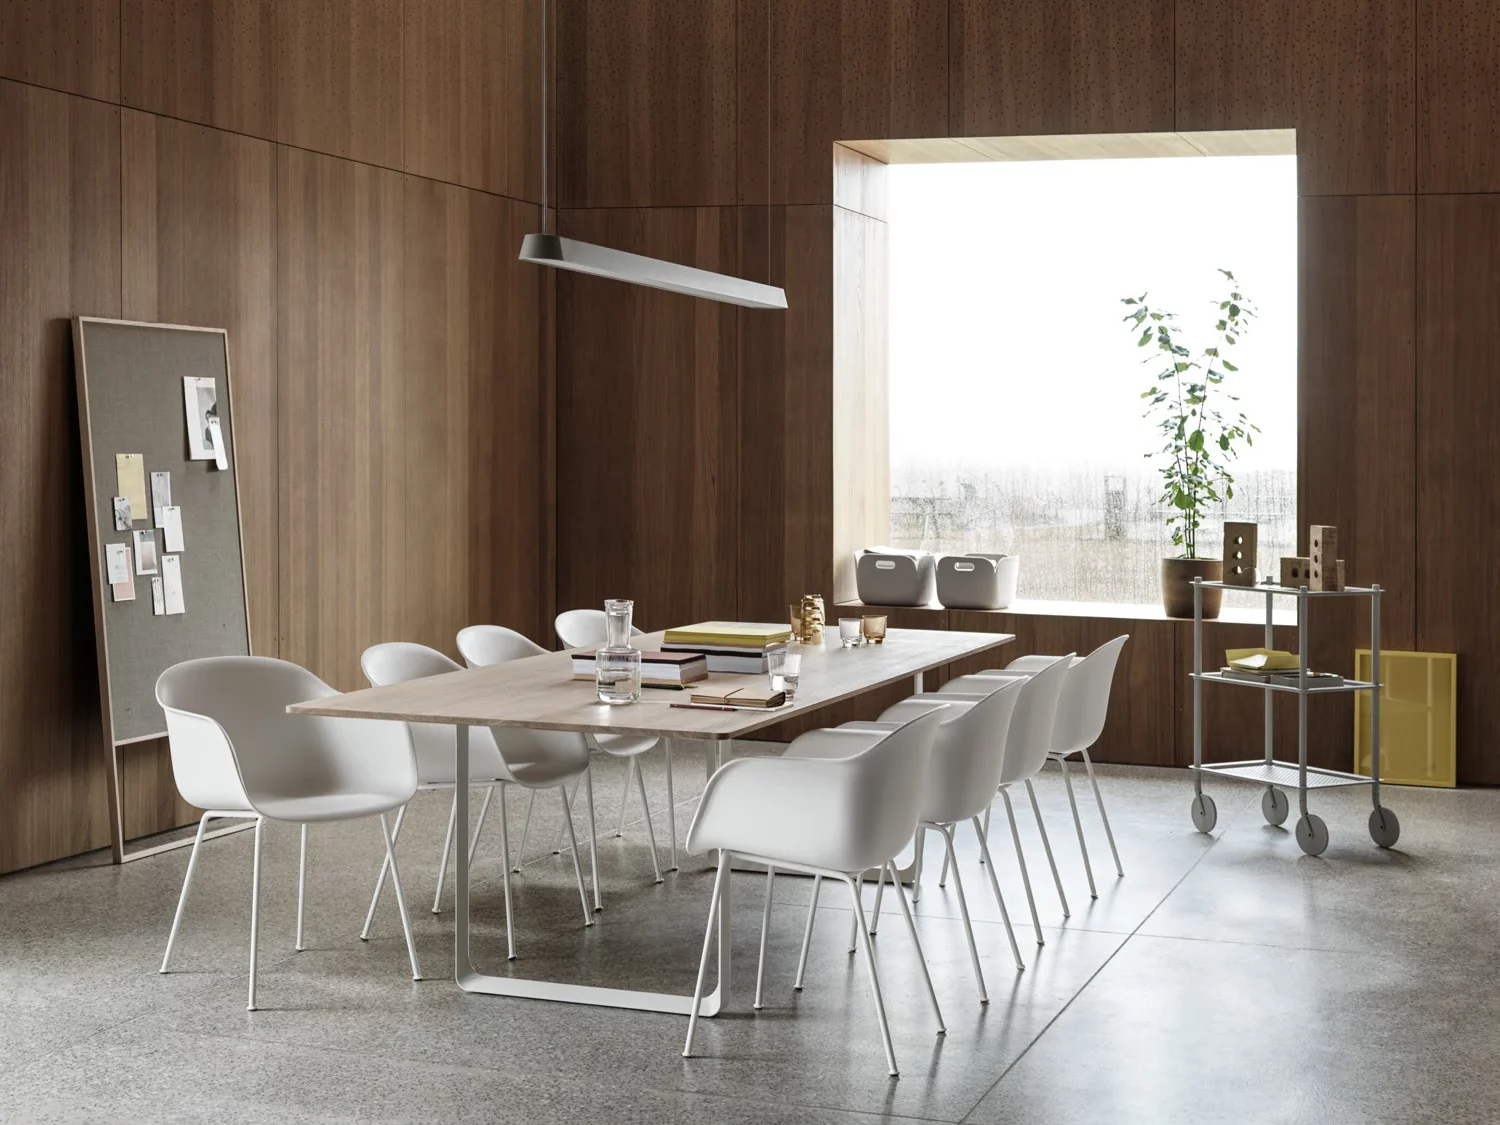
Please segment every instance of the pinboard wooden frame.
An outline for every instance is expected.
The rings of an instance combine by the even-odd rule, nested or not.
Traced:
[[[105,538],[101,519],[113,520],[113,511],[101,511],[96,473],[95,424],[91,402],[86,344],[89,326],[111,326],[217,336],[215,352],[222,351],[227,414],[225,436],[228,443],[234,505],[233,526],[237,535],[238,577],[244,616],[244,650],[235,654],[251,654],[248,584],[244,568],[244,537],[239,485],[238,446],[234,436],[233,382],[225,329],[79,316],[73,318],[74,360],[94,611],[96,653],[103,744],[107,757],[107,786],[112,858],[118,864],[192,845],[192,837],[126,852],[119,758],[120,749],[167,736],[164,721],[160,729],[117,739],[110,657],[108,616],[102,558]],[[204,840],[254,828],[254,820],[204,833]],[[180,433],[183,424],[180,406],[169,423]],[[155,526],[147,512],[148,525]]]

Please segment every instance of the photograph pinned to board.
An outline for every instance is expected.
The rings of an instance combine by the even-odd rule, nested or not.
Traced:
[[[180,506],[169,506],[161,510],[164,547],[164,551],[171,553],[180,552],[185,550]]]
[[[114,526],[116,531],[131,531],[133,522],[131,504],[128,497],[116,495],[113,499]]]
[[[184,376],[183,381],[187,433],[190,460],[215,460],[218,417],[216,381],[213,377]]]
[[[129,500],[133,519],[144,519],[149,511],[146,495],[143,455],[139,454],[116,454],[117,487],[115,493]]]
[[[154,527],[161,528],[165,526],[163,513],[164,509],[172,504],[171,493],[170,472],[150,472],[151,503],[154,517]]]
[[[110,583],[113,601],[118,602],[133,601],[136,597],[135,581],[132,572],[131,550],[123,544],[106,544]],[[117,580],[116,574],[124,576]]]
[[[209,419],[209,429],[214,455],[214,460],[216,469],[223,471],[228,469],[227,455],[222,435],[219,417],[215,416]]]
[[[179,555],[169,554],[162,557],[161,564],[165,611],[166,615],[183,614],[185,610]]]
[[[152,610],[153,615],[160,616],[165,614],[164,580],[160,577],[151,577]]]
[[[134,534],[136,566],[136,575],[155,575],[159,573],[157,541],[155,530],[135,530]]]

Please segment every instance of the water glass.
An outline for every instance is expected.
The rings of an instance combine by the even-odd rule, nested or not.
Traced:
[[[770,689],[774,692],[784,692],[787,700],[793,699],[796,694],[800,672],[801,654],[782,651],[772,651],[768,657],[768,668],[770,683]]]
[[[887,619],[886,615],[864,615],[862,619],[862,633],[867,644],[883,644],[886,635]]]
[[[843,647],[848,648],[857,647],[861,642],[862,618],[839,618],[839,625],[840,640]]]

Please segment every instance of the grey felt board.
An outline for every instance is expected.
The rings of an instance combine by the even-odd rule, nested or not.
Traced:
[[[160,673],[177,662],[205,656],[249,654],[242,548],[233,455],[234,430],[225,347],[227,338],[222,332],[85,320],[80,325],[83,340],[81,393],[87,396],[88,433],[82,436],[91,451],[96,532],[114,741],[118,743],[165,733],[165,719],[153,692]],[[150,503],[150,472],[170,472],[172,503],[182,509],[184,549],[180,556],[185,614],[153,616],[150,576],[135,576],[133,535],[114,529],[112,499],[117,493],[115,454],[141,453]],[[190,461],[182,390],[184,376],[214,377],[229,469],[218,470],[212,461]],[[104,552],[107,542],[130,545],[136,600],[115,603],[104,572]],[[154,512],[133,513],[135,530],[154,529]],[[162,530],[155,529],[159,554],[165,554]]]

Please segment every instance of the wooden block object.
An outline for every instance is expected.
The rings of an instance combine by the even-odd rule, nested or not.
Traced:
[[[1338,537],[1336,527],[1329,525],[1311,525],[1309,531],[1309,554],[1307,576],[1308,589],[1316,591],[1336,591],[1342,589],[1337,563]]]
[[[1257,580],[1257,549],[1258,527],[1256,523],[1227,521],[1224,525],[1223,568],[1223,581],[1228,584],[1250,587],[1255,585]]]
[[[1280,585],[1289,588],[1298,588],[1308,583],[1309,559],[1305,557],[1283,557],[1280,561]]]

